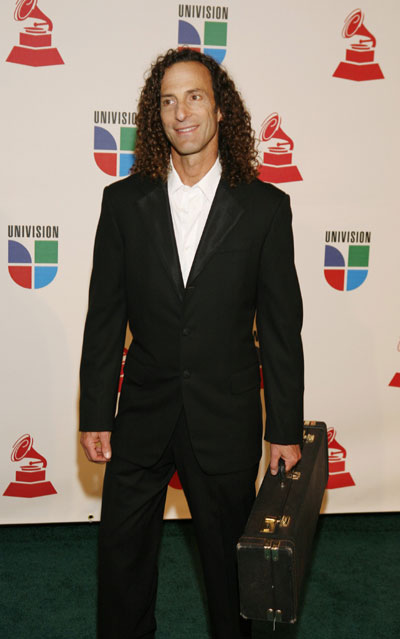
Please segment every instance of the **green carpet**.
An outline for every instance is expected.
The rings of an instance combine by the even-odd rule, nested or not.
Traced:
[[[319,522],[312,565],[305,592],[300,619],[294,626],[278,625],[273,638],[314,639],[353,639],[398,638],[400,634],[400,600],[398,582],[400,562],[400,514],[322,516]],[[0,526],[0,639],[95,639],[95,601],[97,524],[65,524],[67,525]],[[166,521],[160,557],[160,572],[157,611],[158,626],[157,639],[205,639],[209,638],[198,556],[191,521]],[[254,639],[273,637],[270,625],[255,623]]]

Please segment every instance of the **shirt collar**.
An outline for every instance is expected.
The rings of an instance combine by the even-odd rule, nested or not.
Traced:
[[[191,187],[183,184],[175,168],[171,158],[171,170],[168,176],[168,190],[170,195],[174,195],[182,186],[184,190],[189,190],[198,187],[209,201],[212,202],[214,198],[222,173],[222,167],[218,156],[216,161],[209,171],[205,174],[201,180]]]

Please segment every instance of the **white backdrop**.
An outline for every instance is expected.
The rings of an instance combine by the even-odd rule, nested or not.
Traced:
[[[398,115],[400,70],[397,41],[400,6],[397,0],[362,1],[363,23],[349,19],[345,38],[342,31],[346,19],[358,6],[346,0],[247,0],[226,0],[224,4],[185,4],[170,0],[121,0],[114,5],[100,0],[38,0],[40,9],[54,25],[37,12],[25,17],[36,2],[18,0],[16,17],[14,0],[5,0],[0,4],[1,28],[0,70],[2,91],[1,144],[2,268],[0,272],[3,299],[1,376],[0,523],[80,521],[98,518],[103,468],[88,463],[79,449],[77,430],[78,373],[93,242],[103,187],[125,172],[131,161],[135,109],[144,73],[157,54],[180,44],[196,46],[223,60],[245,98],[257,135],[272,113],[259,147],[263,179],[274,181],[291,195],[294,218],[296,261],[304,299],[305,317],[303,334],[306,362],[305,418],[325,420],[330,428],[330,477],[323,508],[327,513],[399,510],[400,504],[399,428],[400,378],[399,214],[396,193],[399,139]],[[169,488],[166,517],[188,516],[181,489]],[[346,56],[339,75],[332,75]],[[94,126],[98,129],[94,157]],[[323,275],[326,244],[328,261]]]

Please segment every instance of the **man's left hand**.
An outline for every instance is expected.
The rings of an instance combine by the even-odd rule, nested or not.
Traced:
[[[297,444],[285,445],[276,444],[270,443],[270,470],[272,475],[277,475],[278,471],[278,462],[281,457],[285,462],[285,471],[288,472],[297,464],[301,457],[301,452],[300,445]]]

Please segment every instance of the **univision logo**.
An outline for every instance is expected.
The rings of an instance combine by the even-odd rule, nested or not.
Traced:
[[[332,288],[341,291],[350,291],[359,288],[367,278],[368,272],[371,236],[371,232],[361,231],[326,231],[325,237],[326,243],[325,249],[324,270],[324,275],[327,282]],[[346,244],[343,248],[339,249],[331,244],[338,243]]]
[[[224,59],[226,54],[227,38],[228,7],[204,5],[183,4],[179,4],[178,11],[179,18],[191,18],[190,21],[179,19],[178,24],[178,47],[188,47],[195,50],[200,51],[216,60],[220,64]]]
[[[8,237],[26,238],[23,243],[14,239],[8,239],[8,269],[11,279],[19,286],[29,289],[37,289],[46,287],[55,279],[58,269],[58,240],[42,238],[58,238],[59,231],[58,226],[42,226],[8,225]]]
[[[135,161],[134,151],[136,143],[136,126],[132,126],[136,121],[136,113],[128,112],[102,111],[94,111],[94,158],[97,165],[106,175],[123,177],[128,176]],[[106,123],[107,127],[97,125]]]

